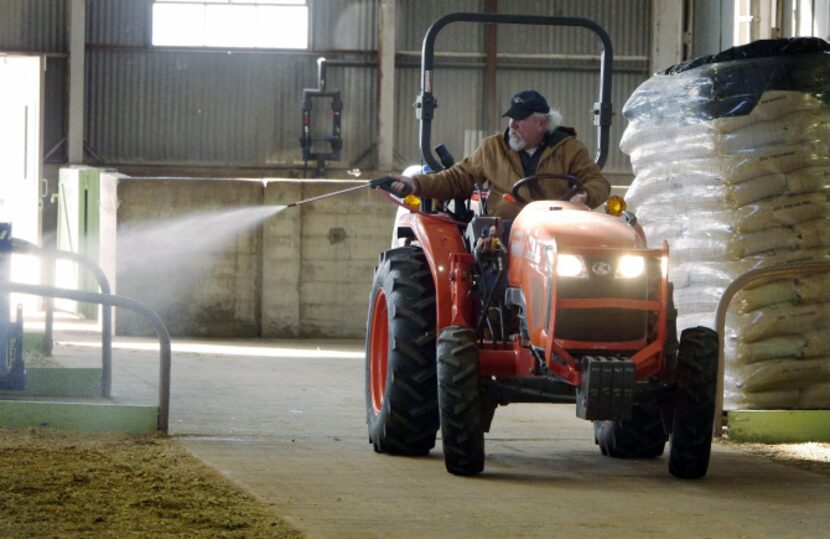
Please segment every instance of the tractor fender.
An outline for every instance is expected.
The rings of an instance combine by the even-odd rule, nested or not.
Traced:
[[[425,255],[431,270],[435,287],[436,299],[436,335],[445,327],[452,325],[453,316],[452,283],[450,277],[453,257],[463,256],[469,254],[460,231],[456,222],[448,218],[441,216],[411,212],[398,216],[398,229],[404,229],[410,231],[421,247]]]

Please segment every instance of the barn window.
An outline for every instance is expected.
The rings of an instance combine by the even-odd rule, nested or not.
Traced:
[[[152,42],[154,46],[245,48],[267,48],[308,49],[308,9],[307,0],[155,0],[153,5]]]

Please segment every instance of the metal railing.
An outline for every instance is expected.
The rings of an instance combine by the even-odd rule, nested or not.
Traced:
[[[88,270],[96,279],[102,294],[111,295],[111,288],[108,280],[102,269],[87,258],[75,252],[44,248],[18,238],[12,238],[12,252],[22,254],[43,255],[52,266],[55,258],[59,258],[71,260]],[[102,361],[101,396],[108,399],[111,395],[111,388],[112,372],[111,368],[112,346],[112,308],[105,304],[102,309],[101,321],[102,325]],[[44,343],[48,342],[50,352],[51,351],[53,318],[51,304],[47,308],[44,335]]]
[[[158,429],[164,433],[168,434],[169,424],[170,390],[171,370],[171,346],[169,333],[162,319],[156,312],[133,299],[121,296],[58,288],[10,282],[6,283],[0,282],[0,292],[7,290],[11,292],[67,299],[85,302],[96,303],[107,306],[123,307],[143,315],[150,320],[159,339],[160,347],[159,400],[159,408]]]
[[[736,278],[724,291],[717,308],[715,322],[716,330],[718,334],[719,343],[718,378],[715,411],[714,436],[718,437],[722,436],[723,421],[723,404],[725,361],[724,347],[726,314],[729,306],[736,293],[748,285],[760,281],[771,281],[786,277],[819,273],[830,272],[830,262],[802,264],[787,266],[777,266],[769,268],[763,268],[749,271]]]

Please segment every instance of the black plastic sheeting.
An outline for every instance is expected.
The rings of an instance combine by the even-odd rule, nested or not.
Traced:
[[[830,105],[830,43],[822,39],[812,37],[757,41],[743,46],[731,48],[717,54],[693,59],[656,74],[638,87],[623,107],[623,114],[629,121],[693,123],[722,117],[741,116],[751,112],[764,92],[771,90],[786,90],[810,93]]]
[[[814,37],[801,37],[795,38],[760,40],[745,45],[733,47],[713,55],[701,56],[670,67],[660,73],[666,75],[671,75],[684,72],[705,65],[722,62],[779,56],[787,56],[825,53],[830,52],[830,43],[820,38]]]

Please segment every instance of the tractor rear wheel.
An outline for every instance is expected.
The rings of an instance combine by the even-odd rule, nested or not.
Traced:
[[[664,429],[659,407],[654,404],[646,403],[633,405],[631,420],[619,421],[606,420],[594,422],[595,432],[595,441],[600,447],[602,454],[614,458],[656,458],[663,454],[667,437]]]
[[[460,326],[449,326],[442,330],[438,339],[438,365],[437,369],[438,385],[438,396],[444,456],[446,469],[452,474],[467,476],[480,473],[484,467],[484,427],[481,410],[478,355],[475,332],[472,328]]]
[[[672,475],[685,479],[694,479],[702,477],[706,474],[709,464],[712,439],[718,368],[718,337],[716,331],[703,327],[695,327],[683,331],[680,341],[678,356],[675,408],[670,444],[669,470]]]
[[[439,421],[437,399],[435,348],[435,294],[431,271],[422,250],[407,246],[384,252],[376,269],[370,299],[366,341],[365,391],[369,440],[377,452],[403,455],[425,455],[434,447]]]

